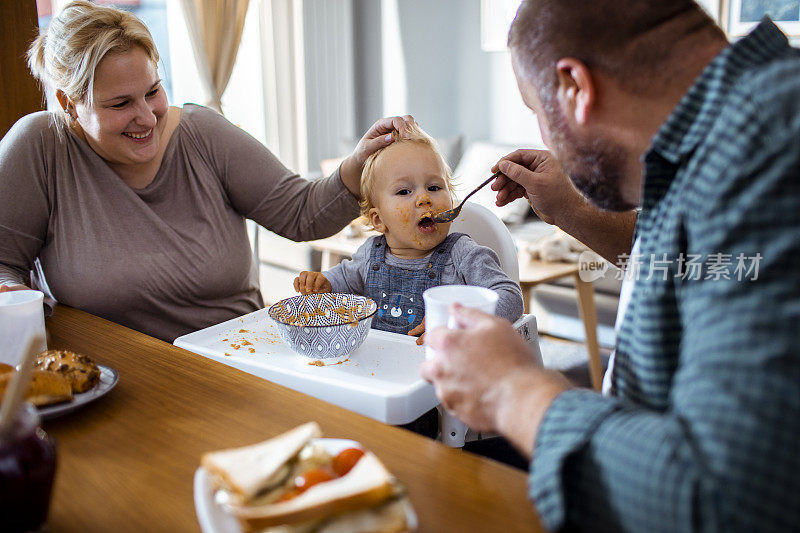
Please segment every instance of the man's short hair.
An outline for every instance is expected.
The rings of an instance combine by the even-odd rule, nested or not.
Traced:
[[[560,58],[570,57],[580,60],[591,70],[601,71],[618,82],[622,88],[636,94],[642,94],[657,88],[670,78],[670,68],[680,68],[681,58],[676,57],[675,43],[684,38],[697,32],[707,31],[715,38],[724,38],[722,31],[694,0],[524,0],[509,31],[508,45],[512,52],[517,70],[536,85],[543,100],[549,100],[555,90],[556,76],[555,64]]]

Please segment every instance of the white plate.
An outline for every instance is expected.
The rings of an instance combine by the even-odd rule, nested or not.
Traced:
[[[116,384],[118,380],[118,372],[114,369],[105,365],[97,364],[100,371],[100,380],[93,388],[83,393],[75,393],[72,401],[38,408],[39,417],[43,420],[49,420],[58,417],[76,410],[89,403],[107,394]]]
[[[196,470],[194,478],[194,503],[199,524],[203,533],[241,533],[242,529],[237,519],[223,511],[222,507],[214,502],[214,490],[211,477],[204,468],[200,467]],[[335,455],[347,448],[355,447],[364,449],[358,442],[346,439],[323,438],[312,441],[321,443],[329,454]],[[409,502],[406,506],[406,519],[410,531],[415,531],[417,527],[417,517]]]

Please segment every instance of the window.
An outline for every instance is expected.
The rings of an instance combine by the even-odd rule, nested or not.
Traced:
[[[171,62],[168,35],[166,0],[95,0],[95,4],[115,7],[129,11],[141,19],[151,32],[160,56],[159,72],[169,101],[172,101]],[[46,28],[50,21],[54,12],[68,3],[68,0],[36,0],[39,20],[40,29]]]

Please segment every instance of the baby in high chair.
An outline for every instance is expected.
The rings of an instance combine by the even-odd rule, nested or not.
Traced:
[[[404,139],[395,132],[396,141],[369,157],[363,168],[361,184],[361,213],[380,235],[369,239],[358,249],[351,260],[346,260],[325,272],[302,272],[294,281],[294,289],[303,294],[333,292],[366,295],[378,303],[378,311],[372,321],[372,328],[401,334],[420,335],[424,333],[424,305],[422,293],[431,286],[459,284],[482,286],[496,291],[499,296],[495,314],[512,322],[520,318],[523,310],[522,294],[519,286],[505,274],[494,251],[478,244],[463,233],[448,233],[451,223],[435,223],[431,217],[453,207],[454,195],[450,169],[430,136],[415,125]]]

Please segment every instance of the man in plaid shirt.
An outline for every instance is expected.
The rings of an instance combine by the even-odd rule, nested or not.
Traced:
[[[765,19],[747,36],[730,46],[722,32],[692,0],[528,0],[521,5],[508,39],[523,101],[537,114],[545,141],[552,151],[519,150],[497,164],[506,176],[494,184],[500,205],[525,196],[543,220],[558,225],[613,262],[630,255],[634,237],[640,248],[631,300],[619,328],[610,397],[572,387],[556,373],[536,369],[522,344],[502,321],[473,310],[454,310],[462,331],[434,330],[427,339],[438,355],[422,367],[422,374],[433,382],[444,405],[473,428],[499,431],[531,458],[530,493],[547,529],[607,531],[800,531],[800,299],[800,63],[800,55],[771,21]]]

